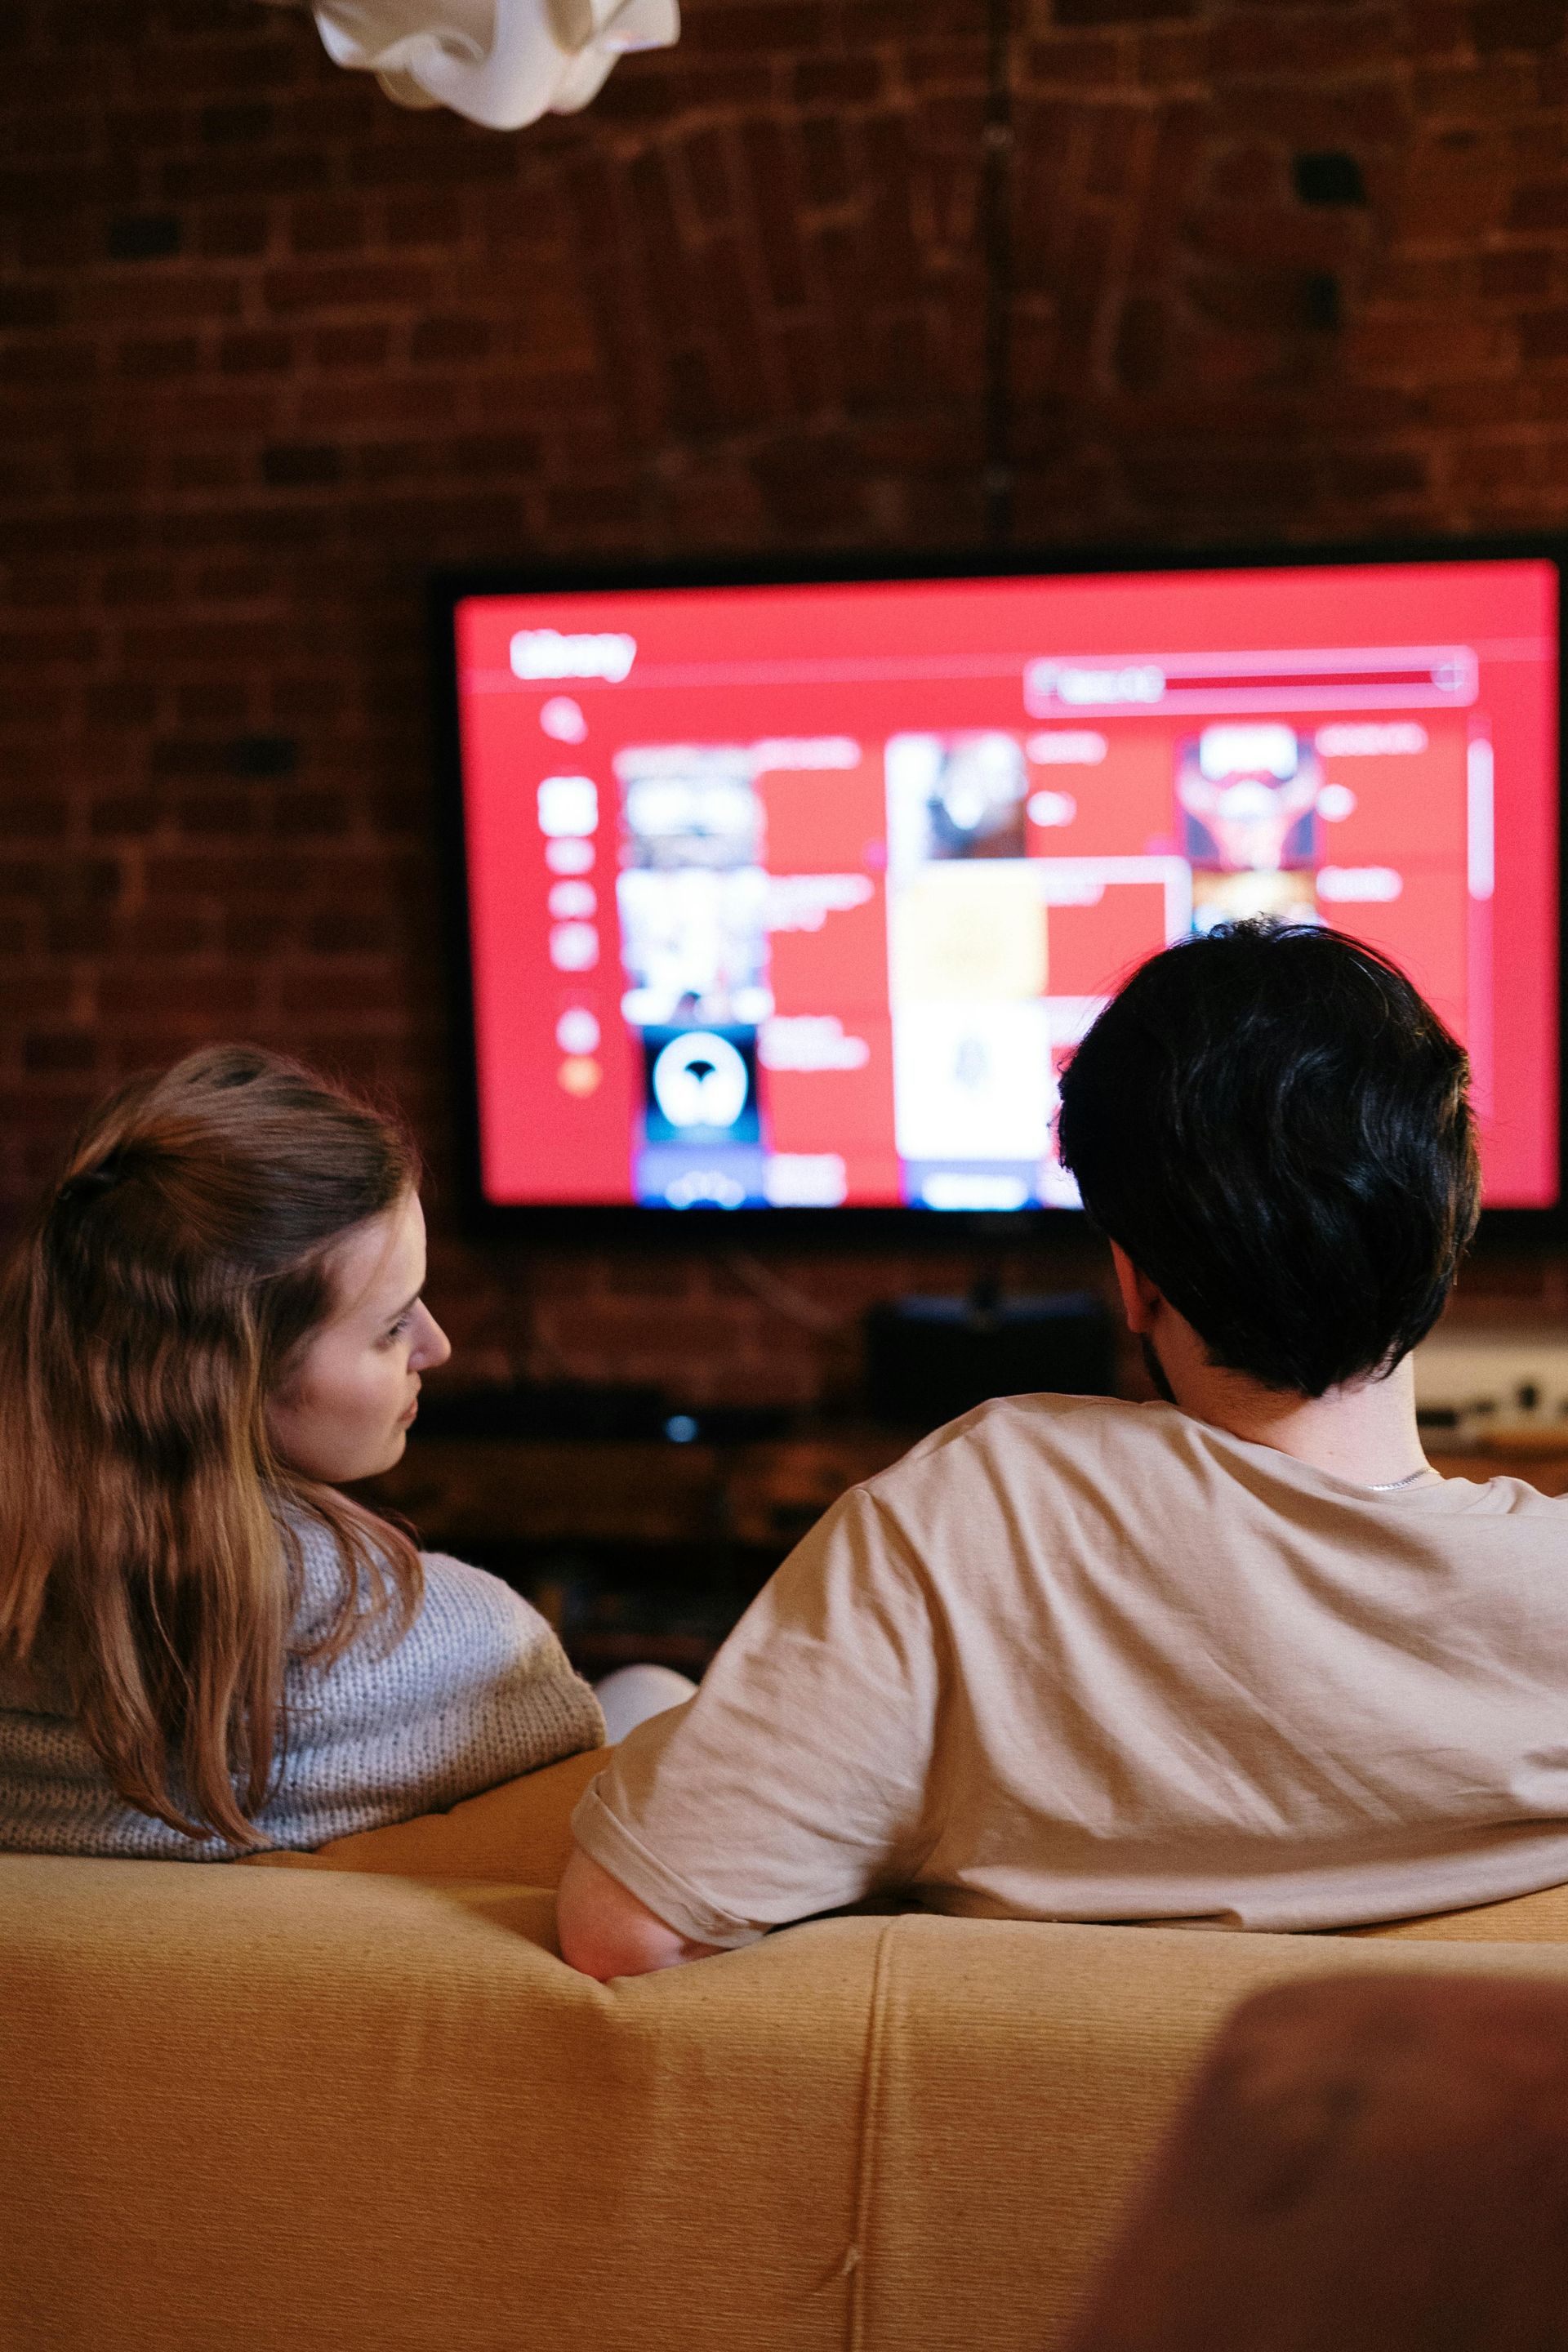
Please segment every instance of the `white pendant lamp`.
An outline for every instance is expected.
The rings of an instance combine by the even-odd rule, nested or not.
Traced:
[[[679,34],[679,0],[307,0],[329,55],[342,68],[374,72],[386,94],[398,104],[423,109],[443,105],[489,129],[512,130],[532,122],[547,111],[572,112],[586,105],[598,91],[618,57],[628,52],[673,45]],[[274,0],[274,5],[298,5],[298,0]]]

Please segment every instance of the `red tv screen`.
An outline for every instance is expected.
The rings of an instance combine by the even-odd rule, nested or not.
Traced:
[[[1541,557],[1157,572],[460,594],[453,615],[482,1187],[492,1204],[1003,1212],[1077,1204],[1052,1139],[1058,1072],[1119,978],[1163,943],[1242,916],[1331,924],[1394,957],[1471,1053],[1489,1207],[1539,1210],[1558,1202],[1557,565]]]

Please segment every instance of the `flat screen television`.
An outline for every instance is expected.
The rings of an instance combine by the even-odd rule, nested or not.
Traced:
[[[952,1233],[973,1220],[1071,1213],[1077,1195],[1052,1142],[1058,1072],[1120,976],[1164,943],[1242,916],[1331,924],[1394,957],[1469,1048],[1493,1218],[1543,1227],[1562,1201],[1559,988],[1560,551],[1543,542],[1300,556],[895,573],[445,577],[437,588],[476,1202],[501,1218],[728,1216],[795,1233],[886,1221]]]

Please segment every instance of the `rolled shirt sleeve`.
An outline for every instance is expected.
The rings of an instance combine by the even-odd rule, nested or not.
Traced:
[[[881,1887],[905,1882],[931,1835],[927,1799],[937,1719],[939,1644],[931,1594],[918,1561],[866,1489],[845,1495],[781,1567],[721,1648],[693,1699],[634,1731],[581,1800],[572,1824],[581,1847],[679,1934],[723,1948],[742,1946],[777,1925],[854,1903]]]

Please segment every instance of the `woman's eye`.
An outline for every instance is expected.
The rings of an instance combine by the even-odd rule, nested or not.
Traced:
[[[410,1327],[412,1317],[406,1314],[398,1318],[387,1330],[386,1338],[389,1342],[403,1335]]]

